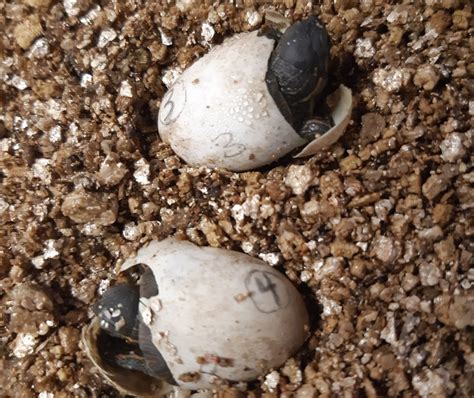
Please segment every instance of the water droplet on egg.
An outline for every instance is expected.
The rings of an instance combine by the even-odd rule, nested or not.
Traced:
[[[264,94],[260,92],[256,94],[255,97],[256,100],[259,104],[260,102],[264,97]]]

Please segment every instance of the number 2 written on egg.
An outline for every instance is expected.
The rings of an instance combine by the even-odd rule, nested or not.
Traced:
[[[168,92],[165,96],[161,105],[160,116],[160,120],[163,125],[168,125],[174,123],[178,119],[182,112],[185,106],[187,99],[187,94],[183,82],[177,82]]]

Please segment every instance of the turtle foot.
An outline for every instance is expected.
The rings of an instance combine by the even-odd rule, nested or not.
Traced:
[[[313,140],[323,135],[333,127],[334,123],[331,117],[330,116],[326,117],[314,117],[306,121],[303,125],[298,134],[303,138],[309,141]]]

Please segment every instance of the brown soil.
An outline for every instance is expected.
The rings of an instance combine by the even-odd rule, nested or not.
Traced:
[[[277,10],[296,20],[315,12],[327,25],[333,44],[332,84],[342,82],[352,88],[356,101],[352,121],[344,138],[329,150],[306,160],[286,160],[259,171],[243,173],[188,167],[159,139],[156,126],[157,110],[170,78],[232,33],[259,28],[264,10],[272,8],[270,1],[237,0],[235,5],[185,1],[163,6],[164,1],[8,0],[0,3],[0,206],[0,395],[7,397],[58,397],[121,396],[103,382],[80,348],[80,329],[90,318],[90,306],[113,278],[114,266],[147,241],[175,234],[198,244],[242,250],[279,268],[309,297],[318,301],[311,309],[320,319],[302,353],[247,387],[249,392],[267,397],[390,396],[474,397],[474,358],[473,345],[474,303],[473,241],[474,177],[472,160],[474,103],[474,45],[471,2],[452,0],[408,1],[392,4],[379,0],[328,0],[319,8],[304,0],[275,0]],[[226,396],[239,396],[236,390],[229,389]]]

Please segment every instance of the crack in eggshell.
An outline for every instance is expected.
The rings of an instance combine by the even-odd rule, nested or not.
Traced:
[[[305,157],[313,155],[332,145],[339,140],[339,139],[344,133],[350,121],[353,103],[351,90],[344,85],[340,85],[336,93],[340,97],[334,108],[331,111],[331,116],[335,124],[331,129],[321,136],[315,139],[309,143],[296,155],[293,157],[298,158]]]

